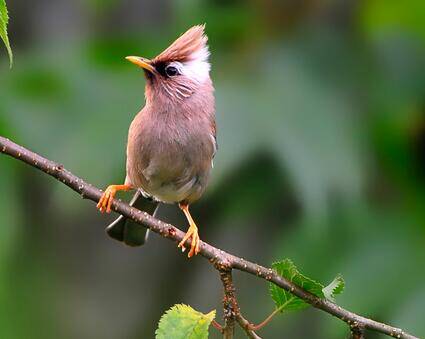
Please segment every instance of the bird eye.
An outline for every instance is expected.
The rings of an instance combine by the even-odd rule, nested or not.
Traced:
[[[178,71],[176,67],[172,66],[167,66],[169,67],[166,67],[165,71],[168,77],[169,76],[174,76],[178,74]]]

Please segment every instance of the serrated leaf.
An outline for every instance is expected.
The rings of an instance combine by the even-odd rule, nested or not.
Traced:
[[[279,274],[295,284],[299,286],[320,298],[325,298],[334,301],[334,297],[342,292],[345,286],[345,282],[340,274],[326,287],[322,284],[300,273],[294,263],[289,259],[285,259],[285,260],[277,262],[272,265],[273,269]],[[270,293],[278,309],[282,312],[286,310],[297,310],[305,308],[309,306],[309,304],[287,291],[275,285],[270,283]]]
[[[323,288],[323,293],[326,299],[333,301],[335,300],[335,296],[342,293],[344,289],[345,285],[345,282],[341,275],[337,275],[334,279],[330,284]]]
[[[208,330],[211,323],[215,316],[215,309],[208,314],[204,314],[195,310],[188,305],[178,304],[170,308],[161,318],[159,322],[158,328],[156,331],[156,339],[204,339],[208,338]]]
[[[9,18],[5,0],[0,0],[0,37],[3,41],[7,50],[9,56],[10,66],[11,67],[12,67],[13,61],[13,54],[11,49],[9,40],[7,32],[7,28],[9,20]]]
[[[293,262],[289,259],[282,260],[284,261],[277,262],[272,265],[273,269],[280,275],[297,285],[317,296],[322,298],[324,297],[323,290],[324,286],[310,278],[305,276],[299,272]],[[292,294],[274,284],[270,284],[270,293],[276,305],[281,311],[290,310],[297,310],[305,308],[309,306],[309,304]]]

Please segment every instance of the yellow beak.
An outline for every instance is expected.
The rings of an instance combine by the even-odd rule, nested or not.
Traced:
[[[127,56],[126,59],[136,65],[142,68],[151,72],[155,72],[155,68],[151,65],[151,61],[148,59],[142,57],[134,56]]]

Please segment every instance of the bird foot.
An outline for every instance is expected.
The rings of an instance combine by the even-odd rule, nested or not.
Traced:
[[[200,239],[198,234],[198,230],[197,226],[193,223],[194,224],[190,224],[189,228],[181,242],[179,243],[178,248],[181,248],[183,253],[186,249],[185,244],[188,239],[192,237],[190,249],[188,253],[188,258],[190,258],[195,255],[197,255],[200,251]]]
[[[109,185],[105,191],[102,195],[96,207],[98,208],[101,213],[110,213],[111,211],[112,202],[115,196],[116,192],[122,190],[126,191],[132,188],[128,185]]]

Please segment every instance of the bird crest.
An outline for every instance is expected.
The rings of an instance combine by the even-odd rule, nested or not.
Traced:
[[[201,25],[197,25],[192,27],[183,34],[177,39],[167,48],[156,57],[154,58],[153,63],[168,62],[172,61],[187,62],[196,61],[203,62],[207,62],[209,54],[208,46],[207,45],[208,39],[204,32],[205,24]]]

